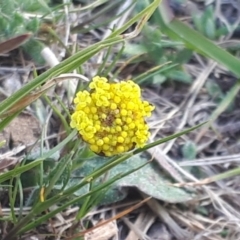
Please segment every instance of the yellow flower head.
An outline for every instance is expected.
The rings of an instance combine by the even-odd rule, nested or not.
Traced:
[[[141,90],[139,86],[130,80],[117,83],[108,83],[107,79],[103,77],[95,76],[89,86],[90,91],[82,91],[78,92],[74,100],[75,106],[75,110],[71,117],[70,127],[77,129],[85,142],[89,144],[90,148],[93,152],[107,156],[111,156],[129,151],[135,147],[143,147],[150,136],[149,130],[144,118],[150,116],[154,108],[149,102],[141,100]]]

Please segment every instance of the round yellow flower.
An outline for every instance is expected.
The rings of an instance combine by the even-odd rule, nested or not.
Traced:
[[[89,85],[90,91],[82,91],[78,92],[74,100],[75,110],[71,116],[70,126],[77,129],[84,141],[88,143],[92,151],[98,154],[106,156],[111,156],[126,152],[136,147],[143,147],[147,141],[150,135],[148,126],[145,121],[145,117],[149,117],[154,108],[149,102],[141,100],[141,88],[131,80],[124,81],[117,83],[108,83],[107,78],[96,76]]]

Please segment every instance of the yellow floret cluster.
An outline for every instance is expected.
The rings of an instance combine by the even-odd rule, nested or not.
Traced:
[[[74,100],[75,110],[71,117],[70,127],[77,129],[83,140],[88,143],[92,151],[98,154],[106,156],[111,156],[126,152],[136,147],[143,147],[148,139],[150,134],[148,126],[145,121],[144,117],[149,117],[154,108],[149,102],[141,100],[141,88],[131,80],[123,81],[116,83],[109,83],[107,79],[103,77],[96,76],[89,85],[90,91],[86,91],[86,90],[78,92]]]

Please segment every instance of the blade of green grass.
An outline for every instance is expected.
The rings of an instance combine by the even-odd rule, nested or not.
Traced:
[[[34,161],[26,165],[21,166],[17,166],[16,168],[8,172],[4,173],[0,175],[0,183],[4,182],[19,175],[20,174],[21,174],[35,167],[41,163],[44,160],[40,159],[36,161]]]
[[[113,178],[108,180],[100,185],[94,188],[90,191],[89,192],[70,201],[65,204],[64,204],[57,209],[54,210],[47,214],[40,217],[35,221],[30,223],[30,224],[24,226],[17,232],[21,233],[25,232],[33,228],[43,222],[54,216],[59,212],[65,209],[69,206],[77,203],[81,200],[88,197],[89,196],[93,195],[94,193],[98,193],[99,191],[104,189],[109,186],[116,181],[138,170],[143,167],[147,164],[149,164],[149,162],[146,162],[146,163],[132,170],[128,171],[125,173],[119,174]],[[40,208],[37,212],[41,212]],[[48,202],[43,203],[44,204]]]
[[[86,48],[82,50],[45,72],[24,86],[19,90],[11,96],[6,99],[0,103],[0,115],[2,114],[22,98],[39,86],[46,82],[48,79],[53,78],[63,73],[69,72],[73,70],[86,61],[95,54],[101,50],[112,45],[119,43],[124,41],[124,37],[118,35],[123,33],[127,29],[140,19],[140,25],[138,30],[137,28],[137,33],[140,31],[142,26],[146,22],[157,7],[160,1],[161,0],[155,0],[155,1],[131,19],[119,29],[115,31],[106,39],[100,42]],[[132,36],[130,34],[128,37]],[[134,34],[132,37],[136,36]]]
[[[92,56],[102,49],[109,46],[123,41],[122,37],[118,36],[118,37],[107,39],[88,47],[65,60],[54,67],[48,70],[28,83],[15,93],[0,103],[0,115],[3,113],[12,106],[23,97],[25,96],[36,88],[44,83],[49,79],[59,75],[63,73],[69,72],[73,70],[86,61]]]
[[[163,33],[176,40],[180,40],[185,43],[186,47],[194,50],[201,54],[206,56],[210,58],[223,65],[238,77],[240,77],[240,61],[235,57],[222,48],[218,46],[198,32],[191,28],[174,17],[170,9],[166,0],[163,0],[159,7],[159,11],[155,11],[153,17],[155,21],[159,26]]]

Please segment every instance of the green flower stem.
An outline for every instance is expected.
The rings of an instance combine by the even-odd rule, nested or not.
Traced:
[[[15,204],[16,196],[14,193],[13,188],[14,183],[14,179],[13,177],[10,181],[10,183],[8,195],[10,203],[11,217],[14,224],[18,223],[17,222],[17,218],[15,214],[14,208]]]
[[[88,209],[89,203],[91,199],[92,196],[90,195],[88,196],[87,196],[81,207],[76,216],[76,220],[80,220],[83,216],[84,218],[84,216]],[[91,192],[93,189],[93,182],[92,180],[89,184],[89,187],[88,192]]]
[[[101,64],[98,68],[97,74],[95,75],[102,75],[103,71],[103,70],[105,67],[108,59],[112,50],[113,46],[109,46],[109,48],[108,48],[106,53]]]
[[[71,128],[70,128],[66,118],[61,113],[58,109],[58,108],[53,105],[52,102],[47,95],[44,95],[44,98],[48,104],[53,110],[56,115],[58,116],[62,123],[66,132],[68,133],[66,134],[70,134],[71,130]],[[58,99],[58,103],[62,106],[61,107],[65,108],[66,112],[68,112],[66,108],[60,99],[57,95],[54,96]]]
[[[123,44],[121,48],[118,52],[114,58],[111,62],[111,63],[103,73],[104,74],[102,75],[107,77],[108,75],[113,69],[116,65],[117,62],[120,58],[121,57],[125,47],[125,43],[123,41]]]

